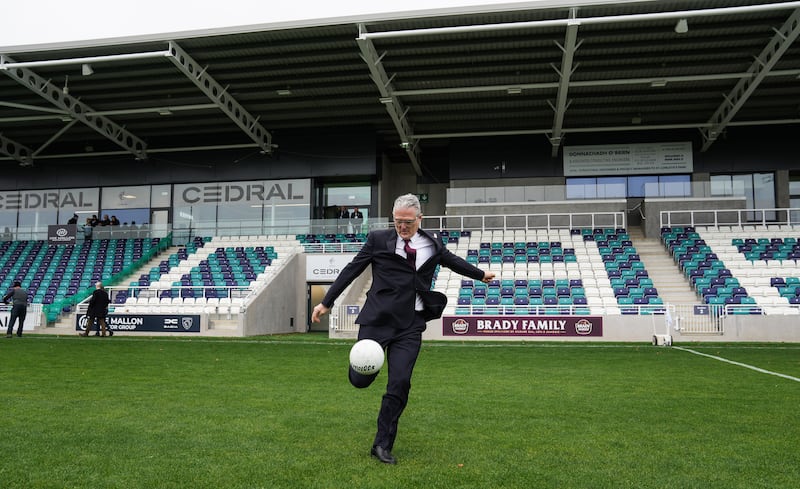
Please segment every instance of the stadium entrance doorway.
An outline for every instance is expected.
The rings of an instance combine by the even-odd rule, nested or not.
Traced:
[[[323,299],[331,284],[308,284],[307,298],[309,298],[307,306],[307,314],[308,320],[307,331],[312,332],[326,332],[329,330],[330,318],[330,314],[321,315],[319,323],[311,323],[310,319],[312,314],[313,308]]]

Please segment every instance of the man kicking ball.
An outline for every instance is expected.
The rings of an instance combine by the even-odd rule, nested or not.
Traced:
[[[343,269],[322,300],[313,310],[311,320],[318,323],[321,315],[328,313],[337,297],[370,265],[372,266],[372,283],[365,303],[355,322],[360,325],[358,339],[375,339],[386,351],[386,364],[388,368],[388,379],[377,420],[377,430],[370,453],[383,463],[396,464],[396,459],[392,454],[399,419],[407,404],[413,370],[421,346],[422,334],[426,327],[426,322],[441,316],[447,301],[446,295],[430,290],[436,265],[441,265],[470,278],[488,283],[496,274],[475,267],[445,248],[438,233],[430,233],[419,228],[422,216],[419,199],[411,193],[396,198],[393,208],[394,229],[370,231],[363,247],[350,263]],[[356,388],[365,388],[373,382],[377,374],[365,375],[349,369],[349,380]]]

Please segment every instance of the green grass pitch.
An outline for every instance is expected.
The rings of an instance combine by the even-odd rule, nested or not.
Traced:
[[[348,351],[353,342],[308,335],[239,339],[27,336],[0,341],[0,487],[9,488],[574,488],[796,488],[800,483],[800,381],[800,345],[682,345],[693,350],[792,377],[779,377],[678,349],[646,345],[583,343],[485,343],[425,342],[415,372],[410,401],[401,421],[394,452],[399,465],[387,467],[368,456],[386,372],[368,389],[354,390],[345,379]]]

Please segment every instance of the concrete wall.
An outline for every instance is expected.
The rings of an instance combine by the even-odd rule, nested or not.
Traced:
[[[242,325],[242,335],[248,336],[300,332],[305,332],[308,319],[306,291],[306,262],[304,254],[299,253],[292,256],[277,273],[263,292],[259,294],[247,308]]]

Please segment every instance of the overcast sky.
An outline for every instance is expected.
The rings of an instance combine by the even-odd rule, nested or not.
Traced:
[[[170,0],[4,0],[2,10],[3,22],[0,31],[0,49],[12,47],[181,32],[250,25],[285,23],[297,23],[304,20],[359,16],[446,8],[506,4],[511,8],[544,3],[564,3],[557,1],[472,0],[295,0],[282,1],[250,0],[199,1]]]

